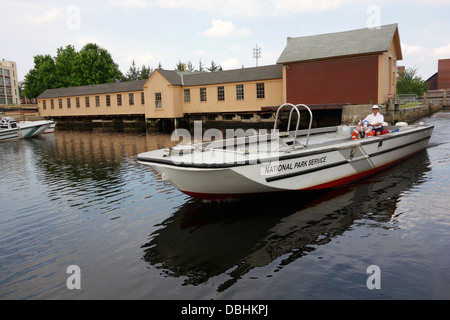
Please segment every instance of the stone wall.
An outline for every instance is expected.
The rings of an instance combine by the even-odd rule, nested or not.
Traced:
[[[418,120],[442,109],[442,105],[424,105],[395,110],[388,110],[383,106],[380,105],[380,112],[384,117],[386,122],[390,124],[394,124],[397,122],[413,122]],[[361,120],[371,113],[372,104],[368,105],[348,105],[343,107],[341,121],[342,124],[348,124],[352,125],[356,124]]]

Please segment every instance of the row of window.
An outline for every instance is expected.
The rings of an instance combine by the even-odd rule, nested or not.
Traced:
[[[6,95],[11,96],[12,94],[12,89],[10,87],[6,87],[6,91],[5,89],[2,85],[0,88],[0,95],[5,95],[6,92]],[[15,92],[17,96],[17,89],[15,89]]]
[[[0,68],[0,76],[4,75],[6,77],[10,77],[10,70],[6,69],[4,69]],[[14,75],[14,70],[13,73]]]
[[[11,97],[0,97],[0,105],[3,104],[13,104],[13,98]]]
[[[0,86],[6,85],[7,86],[11,86],[11,82],[10,78],[6,78],[0,77]]]
[[[133,106],[135,103],[134,93],[128,93],[128,101],[130,106]],[[87,109],[91,106],[91,100],[89,96],[84,97],[84,104]],[[116,94],[117,101],[117,105],[122,107],[122,94]],[[80,108],[82,99],[79,97],[75,97],[75,104],[77,108]],[[106,94],[106,105],[107,107],[111,106],[111,96]],[[100,96],[95,96],[95,106],[100,107],[101,105],[100,100]],[[67,108],[71,108],[72,104],[71,98],[66,98],[66,102]],[[59,109],[63,108],[63,99],[59,97],[58,102]],[[144,92],[141,92],[141,105],[145,104]],[[54,99],[50,99],[50,105],[51,109],[54,109],[55,105]],[[47,101],[43,99],[43,109],[47,109]]]
[[[265,99],[265,88],[264,83],[256,83],[256,93],[257,99]],[[239,83],[236,87],[236,100],[244,100],[245,95],[244,92],[244,85]],[[217,86],[217,97],[218,101],[225,101],[225,86]],[[204,88],[200,88],[200,102],[207,102],[207,87],[202,87]],[[184,89],[184,102],[188,104],[191,100],[190,89]]]

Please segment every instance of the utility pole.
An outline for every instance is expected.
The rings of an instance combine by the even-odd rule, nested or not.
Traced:
[[[253,58],[257,59],[256,60],[256,67],[258,67],[258,59],[261,58],[261,48],[258,47],[258,44],[256,44],[256,48],[253,48]]]

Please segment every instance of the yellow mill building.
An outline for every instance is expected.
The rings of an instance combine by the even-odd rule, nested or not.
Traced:
[[[131,81],[114,83],[47,90],[37,98],[41,116],[55,118],[79,117],[99,119],[111,117],[120,117],[125,118],[142,117],[150,121],[165,119],[183,119],[187,116],[204,116],[210,119],[230,119],[235,118],[237,114],[247,113],[253,116],[264,107],[274,107],[283,103],[283,96],[282,65],[271,65],[258,67],[205,73],[193,72],[182,72],[158,69],[146,80]]]

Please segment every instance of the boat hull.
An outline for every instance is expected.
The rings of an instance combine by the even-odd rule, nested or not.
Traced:
[[[28,121],[20,122],[19,125],[21,133],[21,135],[23,139],[35,137],[43,134],[53,123],[53,121],[46,120],[43,120],[39,121]]]
[[[139,162],[151,166],[161,174],[163,179],[168,181],[184,193],[199,198],[211,200],[231,199],[256,194],[300,190],[326,189],[340,186],[368,176],[395,164],[426,148],[433,130],[432,126],[418,126],[415,128],[382,136],[352,141],[350,137],[346,141],[331,145],[321,145],[293,152],[282,154],[275,158],[261,158],[255,161],[246,161],[234,164],[224,163],[216,163],[212,166],[199,163],[170,163],[161,156],[161,151],[142,154],[138,156]]]
[[[20,133],[19,128],[14,128],[12,129],[8,129],[0,130],[0,141],[5,140],[16,139],[20,138]]]

